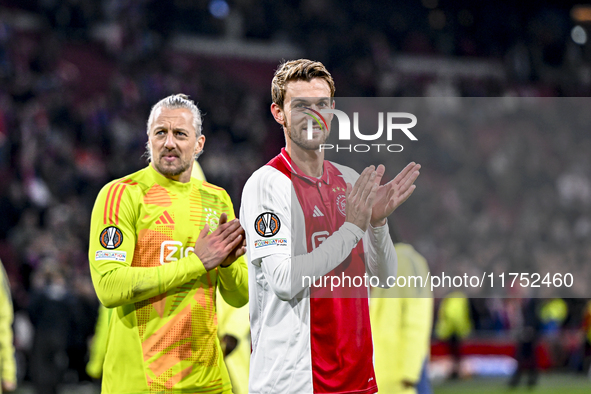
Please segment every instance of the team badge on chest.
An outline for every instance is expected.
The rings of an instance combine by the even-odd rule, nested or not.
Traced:
[[[209,225],[210,231],[211,232],[215,231],[217,228],[219,224],[219,216],[217,212],[211,208],[204,208],[206,215],[205,219],[205,223]]]
[[[332,188],[332,192],[337,193],[335,201],[337,209],[343,216],[346,216],[346,210],[345,212],[346,202],[346,198],[344,192],[346,191],[346,187],[342,187],[336,186],[338,187]]]
[[[338,194],[336,198],[336,206],[338,211],[344,216],[346,216],[346,210],[345,212],[346,202],[346,198],[344,194]]]

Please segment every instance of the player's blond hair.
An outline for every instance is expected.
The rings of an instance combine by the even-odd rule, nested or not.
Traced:
[[[330,96],[334,97],[335,88],[332,76],[321,62],[304,59],[298,59],[281,63],[274,75],[272,82],[272,99],[274,103],[283,108],[286,92],[286,86],[288,82],[300,80],[309,81],[314,78],[320,78],[326,81],[330,89]]]
[[[197,138],[201,135],[202,127],[202,120],[201,113],[194,101],[190,99],[188,95],[180,93],[178,94],[171,95],[156,103],[152,108],[147,123],[147,135],[154,120],[155,113],[159,108],[176,109],[184,108],[190,110],[193,116],[193,125],[195,129]]]

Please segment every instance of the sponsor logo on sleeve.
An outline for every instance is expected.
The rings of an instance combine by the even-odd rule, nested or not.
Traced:
[[[123,237],[121,230],[114,226],[109,226],[102,231],[100,235],[99,239],[101,246],[107,249],[115,249],[122,245]]]
[[[95,259],[96,261],[105,260],[112,260],[120,262],[125,262],[126,260],[126,252],[124,251],[108,251],[100,250],[95,252]]]
[[[264,247],[269,246],[287,246],[288,242],[286,238],[271,238],[273,239],[268,239],[258,240],[254,241],[254,245],[255,249]]]
[[[255,230],[260,236],[265,237],[272,237],[278,233],[281,226],[278,216],[270,212],[266,212],[258,216],[255,221]]]

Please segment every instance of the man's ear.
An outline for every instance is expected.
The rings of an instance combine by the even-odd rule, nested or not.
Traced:
[[[197,139],[194,154],[197,155],[203,150],[206,138],[202,135],[200,135]]]
[[[282,126],[285,125],[285,113],[281,107],[277,104],[273,103],[270,108],[273,116],[276,122],[282,125]]]

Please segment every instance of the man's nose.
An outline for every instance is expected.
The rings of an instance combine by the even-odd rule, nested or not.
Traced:
[[[165,147],[170,149],[175,147],[175,144],[174,137],[173,133],[168,133],[166,137],[165,143]]]

